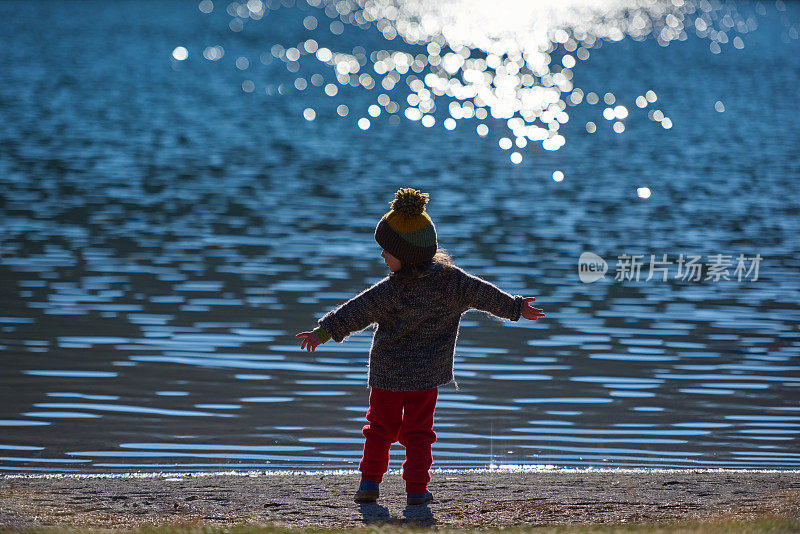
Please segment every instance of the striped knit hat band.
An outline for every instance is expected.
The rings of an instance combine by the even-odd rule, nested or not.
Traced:
[[[383,249],[406,265],[428,261],[433,258],[437,250],[437,237],[434,223],[424,210],[429,198],[428,194],[409,188],[398,189],[395,195],[395,200],[390,203],[392,209],[381,218],[375,230],[375,239]]]

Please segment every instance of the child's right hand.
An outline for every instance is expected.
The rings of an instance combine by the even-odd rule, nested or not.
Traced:
[[[314,352],[316,348],[321,342],[317,334],[312,331],[307,331],[296,334],[296,338],[304,338],[301,344],[301,350],[306,350],[310,352]]]
[[[523,305],[521,315],[525,318],[529,320],[536,320],[542,317],[545,317],[544,310],[539,308],[536,308],[530,305],[531,302],[535,301],[535,297],[524,297],[523,300]]]

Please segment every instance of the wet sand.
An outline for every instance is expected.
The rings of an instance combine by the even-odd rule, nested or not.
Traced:
[[[310,527],[346,528],[378,523],[409,524],[448,527],[496,527],[588,523],[657,522],[684,520],[749,519],[766,516],[800,517],[800,471],[722,471],[712,470],[654,471],[606,470],[482,471],[434,471],[430,487],[436,501],[424,506],[406,506],[400,474],[390,471],[381,487],[381,498],[376,504],[360,505],[351,500],[359,475],[351,472],[280,473],[250,472],[215,474],[56,475],[0,475],[0,527],[15,529],[52,526],[104,528],[128,528],[152,524],[183,523],[225,526],[243,523],[276,525],[295,528]]]

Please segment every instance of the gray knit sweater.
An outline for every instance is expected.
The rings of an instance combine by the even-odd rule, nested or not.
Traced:
[[[369,355],[369,386],[396,391],[421,390],[437,387],[453,381],[453,363],[460,318],[469,309],[481,310],[512,321],[519,321],[524,297],[510,295],[494,285],[455,266],[438,268],[425,276],[403,283],[393,275],[389,275],[321,318],[318,322],[334,341],[341,342],[349,335],[377,323]]]

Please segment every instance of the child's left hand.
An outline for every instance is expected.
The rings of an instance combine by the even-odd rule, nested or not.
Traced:
[[[312,331],[307,331],[296,334],[296,338],[305,337],[301,344],[301,350],[306,350],[310,352],[314,352],[316,348],[321,342],[317,334]]]
[[[521,315],[525,318],[529,320],[536,320],[542,317],[545,317],[544,310],[539,308],[536,308],[530,305],[531,302],[535,301],[535,297],[523,297],[523,305]]]

